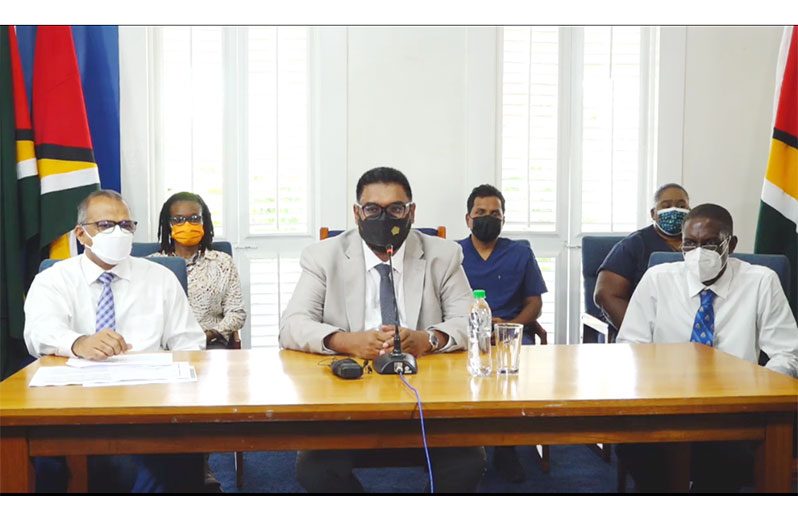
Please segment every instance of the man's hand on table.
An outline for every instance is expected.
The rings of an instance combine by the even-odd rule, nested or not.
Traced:
[[[417,358],[429,352],[432,348],[429,342],[429,332],[413,330],[404,327],[400,327],[399,332],[402,352],[410,354]],[[381,353],[387,353],[392,351],[394,345],[393,340],[394,330],[394,326],[382,326],[381,329],[391,337],[383,344]]]
[[[124,353],[131,349],[131,345],[127,343],[121,335],[110,329],[105,329],[95,334],[83,336],[76,339],[71,348],[76,357],[98,361],[103,360],[115,355]]]
[[[327,338],[325,345],[336,352],[358,358],[372,360],[379,356],[385,341],[392,338],[393,334],[392,327],[389,333],[383,330],[376,330],[361,332],[338,332],[334,333]]]

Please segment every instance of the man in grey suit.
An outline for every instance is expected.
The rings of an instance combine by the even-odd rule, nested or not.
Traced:
[[[281,321],[280,344],[284,348],[324,354],[342,354],[371,360],[392,349],[397,313],[402,349],[418,358],[428,353],[461,350],[467,341],[467,314],[472,292],[462,268],[462,251],[456,244],[411,230],[415,211],[410,185],[405,176],[395,168],[379,167],[365,172],[358,181],[353,212],[358,228],[306,248],[301,255],[302,274]],[[365,455],[392,451],[308,451],[297,453],[297,479],[306,490],[313,493],[362,492],[364,488],[352,473],[353,466]],[[470,448],[435,448],[430,450],[436,492],[475,492],[485,468],[484,447]],[[396,288],[396,308],[391,295],[387,245],[393,246],[393,277]]]

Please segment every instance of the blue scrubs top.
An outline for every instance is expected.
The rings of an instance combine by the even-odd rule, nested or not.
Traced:
[[[632,283],[632,291],[638,285],[648,267],[649,258],[652,252],[672,252],[670,245],[657,234],[653,224],[631,234],[616,244],[599,267],[598,272],[608,270],[625,278]]]
[[[472,289],[485,289],[486,298],[494,317],[499,317],[508,321],[514,318],[522,309],[526,298],[548,292],[539,267],[532,251],[526,244],[505,238],[499,238],[493,251],[487,260],[483,260],[475,248],[470,236],[458,241],[463,251],[463,267]]]

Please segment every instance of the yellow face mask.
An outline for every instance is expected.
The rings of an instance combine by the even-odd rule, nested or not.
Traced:
[[[203,224],[192,224],[187,222],[185,223],[171,226],[171,237],[178,243],[185,246],[194,246],[200,243],[204,235],[204,229]]]

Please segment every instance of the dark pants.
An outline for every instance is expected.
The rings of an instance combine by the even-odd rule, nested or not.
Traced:
[[[92,456],[88,457],[89,492],[96,493],[178,493],[201,492],[204,481],[202,454],[184,454],[182,455],[133,455],[111,456]],[[33,458],[36,475],[36,493],[61,493],[66,492],[69,473],[65,458]]]
[[[700,442],[691,444],[690,478],[692,482],[691,492],[700,493],[737,493],[744,485],[751,485],[753,478],[754,442]],[[633,477],[638,491],[642,493],[652,493],[667,492],[669,488],[667,474],[669,456],[663,449],[663,444],[621,444],[616,446],[616,453],[619,459]]]
[[[391,450],[334,450],[332,451],[300,451],[297,455],[296,470],[298,482],[310,493],[357,493],[364,492],[363,486],[352,472],[356,463],[365,461],[371,456],[390,455]],[[437,448],[429,449],[435,490],[436,493],[472,493],[476,491],[486,467],[485,451],[483,447],[470,447],[466,448]],[[423,455],[423,450],[419,448],[419,453]]]

